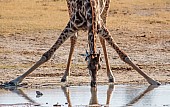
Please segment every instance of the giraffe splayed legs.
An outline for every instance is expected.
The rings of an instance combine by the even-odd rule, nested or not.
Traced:
[[[154,85],[160,85],[160,83],[154,80],[147,75],[142,71],[139,69],[140,68],[136,66],[125,53],[121,50],[120,49],[116,43],[114,41],[110,34],[110,33],[107,28],[103,25],[101,28],[101,29],[98,30],[98,34],[106,40],[118,54],[119,56],[123,61],[131,66],[140,74],[147,80],[149,84]]]
[[[69,56],[66,69],[64,73],[64,75],[61,80],[61,82],[63,82],[67,81],[67,78],[70,74],[70,70],[71,60],[73,53],[74,49],[77,39],[78,31],[73,38],[72,36],[71,39],[71,43]],[[106,40],[101,37],[100,38],[99,36],[100,40],[103,50],[106,64],[107,74],[109,81],[109,82],[113,82],[115,81],[114,77],[110,68],[108,57],[107,52],[105,41]],[[103,4],[103,8],[104,6],[102,13],[101,12],[101,17],[105,25],[106,25],[106,20],[108,13],[108,12],[110,5],[110,0],[107,0],[103,2],[102,1],[98,1],[101,3],[99,4]],[[71,18],[72,11],[73,9],[71,8],[71,4],[69,0],[67,0],[67,3],[69,15]]]
[[[88,31],[88,36],[89,52],[87,56],[88,62],[88,66],[89,72],[91,76],[91,86],[94,87],[96,86],[96,81],[97,71],[99,70],[100,66],[100,54],[101,53],[97,54],[96,49],[96,39],[98,34],[100,37],[100,41],[102,45],[105,57],[107,69],[107,74],[110,82],[114,82],[114,78],[110,68],[107,56],[107,53],[105,45],[105,41],[107,41],[111,46],[119,55],[122,60],[131,66],[148,81],[149,84],[154,85],[160,85],[160,83],[155,81],[138,68],[130,59],[118,46],[113,40],[113,39],[110,34],[110,33],[105,26],[106,22],[106,18],[108,10],[108,5],[110,1],[111,0],[67,0],[69,6],[70,12],[70,19],[67,25],[63,31],[54,45],[46,52],[42,55],[41,59],[26,72],[22,75],[6,84],[9,85],[13,85],[17,86],[24,78],[32,72],[38,67],[42,64],[49,60],[56,50],[70,37],[71,37],[71,45],[69,57],[67,67],[64,75],[61,81],[66,81],[66,79],[70,72],[70,67],[71,59],[74,49],[75,44],[77,40],[77,32],[80,30],[84,30]]]
[[[37,68],[44,63],[49,60],[57,49],[70,37],[74,37],[74,35],[77,31],[76,27],[70,22],[72,21],[69,21],[67,25],[63,31],[62,32],[55,44],[46,52],[45,52],[37,63],[34,64],[36,65],[34,65],[26,72],[22,75],[13,80],[9,82],[9,85],[13,85],[17,86],[20,82],[22,82],[23,79]]]

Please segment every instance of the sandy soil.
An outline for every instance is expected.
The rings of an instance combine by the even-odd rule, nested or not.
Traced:
[[[108,19],[108,27],[115,40],[120,47],[131,57],[132,61],[138,65],[141,69],[151,77],[163,84],[170,84],[170,18],[170,2],[165,0],[159,1],[152,3],[151,1],[145,2],[129,3],[130,0],[120,0],[118,1],[114,0],[112,1],[116,6],[111,8],[110,12]],[[42,54],[48,50],[55,42],[62,30],[44,28],[44,29],[36,31],[33,30],[25,32],[21,31],[10,31],[7,33],[2,32],[1,30],[0,39],[0,84],[13,79],[27,71],[36,61],[38,61]],[[56,52],[49,62],[45,63],[24,79],[23,83],[28,83],[28,86],[32,87],[61,85],[60,79],[64,73],[66,66],[69,50],[70,41],[68,39]],[[90,79],[85,60],[84,62],[85,57],[84,57],[79,54],[85,54],[85,49],[87,49],[87,32],[80,32],[79,35],[78,40],[72,61],[71,71],[71,75],[67,84],[70,85],[89,85]],[[107,44],[107,49],[108,51],[111,68],[116,80],[116,84],[145,84],[146,82],[138,73],[129,66],[120,60],[120,59],[113,49]],[[106,74],[106,68],[103,53],[102,56],[103,60],[102,65],[102,69],[98,73],[98,84],[106,84],[108,80]],[[98,39],[97,38],[98,44],[97,49],[102,51],[102,49]],[[3,15],[0,18],[3,22]],[[66,10],[64,14],[67,14]],[[7,32],[7,29],[4,30]],[[0,3],[4,1],[2,0]]]

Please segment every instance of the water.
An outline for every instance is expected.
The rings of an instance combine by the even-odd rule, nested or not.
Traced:
[[[53,105],[57,105],[63,107],[88,107],[89,105],[94,106],[98,106],[98,107],[102,106],[119,107],[125,106],[144,107],[170,107],[170,85],[162,85],[158,87],[155,87],[143,85],[106,85],[102,86],[97,86],[97,88],[92,88],[89,86],[79,86],[63,87],[59,87],[52,89],[26,89],[24,88],[16,90],[17,89],[11,90],[0,89],[0,107],[2,106],[7,107],[32,107],[37,106],[52,107]],[[39,91],[43,93],[43,95],[41,96],[37,96],[35,91]]]

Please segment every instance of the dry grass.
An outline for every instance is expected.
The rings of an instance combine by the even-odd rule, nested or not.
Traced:
[[[34,31],[44,30],[51,29],[62,29],[65,25],[67,23],[68,19],[67,9],[65,1],[56,1],[30,0],[10,0],[8,1],[4,0],[0,2],[1,11],[0,12],[0,24],[2,28],[0,30],[0,34],[16,33]]]
[[[67,22],[69,18],[68,17],[66,2],[65,0],[0,0],[0,9],[1,7],[0,16],[0,27],[1,25],[0,33],[1,35],[13,33],[31,32],[44,30],[63,29]],[[108,27],[113,30],[117,28],[127,28],[132,29],[136,28],[136,23],[140,24],[137,26],[144,25],[147,27],[150,23],[161,23],[170,24],[170,18],[169,20],[170,14],[170,7],[169,9],[170,1],[168,0],[120,0],[112,0],[111,5],[110,14],[108,18]],[[155,10],[153,14],[153,11],[150,10]],[[130,27],[128,26],[131,25]]]
[[[170,7],[170,1],[168,0],[131,0],[112,0],[111,4],[110,13],[108,20],[109,23],[107,23],[109,28],[113,29],[120,28],[127,28],[132,30],[136,29],[136,26],[146,26],[147,28],[148,24],[150,27],[150,21],[165,23],[166,24],[170,24],[170,18],[169,20],[170,14],[170,10],[169,5]],[[137,24],[139,25],[136,25]]]

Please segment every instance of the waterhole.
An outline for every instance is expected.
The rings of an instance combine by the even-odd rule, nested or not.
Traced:
[[[29,89],[25,88],[15,89],[0,89],[0,107],[32,107],[36,106],[45,107],[87,107],[92,106],[99,107],[103,107],[107,106],[112,107],[132,106],[137,107],[170,107],[170,85],[162,85],[158,87],[143,85],[117,85],[109,84],[111,85],[106,85],[100,86],[99,84],[96,88],[92,88],[89,86],[77,86],[63,87],[65,86],[46,89]]]

